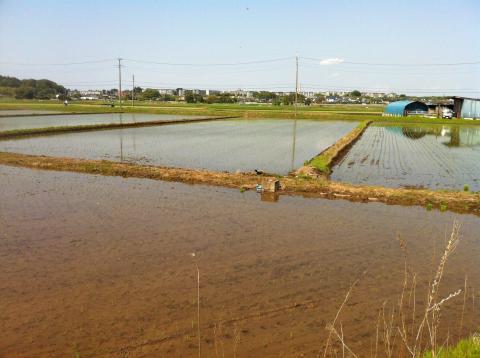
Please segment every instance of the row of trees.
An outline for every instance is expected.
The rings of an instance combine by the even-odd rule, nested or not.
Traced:
[[[4,76],[0,76],[0,95],[12,97],[19,99],[50,99],[57,98],[57,95],[61,96],[65,96],[67,92],[66,88],[52,81],[45,79],[38,80],[30,79],[21,80],[14,77]]]

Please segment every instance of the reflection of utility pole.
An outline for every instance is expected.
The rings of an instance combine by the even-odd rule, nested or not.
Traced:
[[[118,78],[119,84],[118,93],[119,101],[120,111],[122,108],[122,95],[121,78],[121,58],[118,58]]]
[[[124,134],[120,133],[120,160],[123,164],[123,135]]]
[[[132,107],[136,106],[135,105],[134,101],[135,99],[135,87],[134,83],[135,79],[134,75],[132,75]]]
[[[298,92],[298,53],[296,56],[296,72],[295,91],[295,95],[294,112],[294,116],[293,137],[292,151],[291,166],[292,172],[295,168],[295,157],[296,137],[296,128],[297,122],[296,124],[297,116]]]

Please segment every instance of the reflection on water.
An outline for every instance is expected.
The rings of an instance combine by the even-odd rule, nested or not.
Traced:
[[[370,126],[361,138],[351,149],[343,159],[333,169],[332,179],[345,182],[395,187],[404,186],[429,187],[435,189],[463,189],[466,184],[470,190],[480,191],[480,127],[474,126],[444,125],[412,125],[398,126]]]
[[[470,146],[476,146],[480,145],[480,128],[455,125],[441,125],[443,126],[427,127],[404,126],[402,127],[387,127],[387,130],[396,131],[401,128],[403,135],[411,139],[418,139],[423,137],[426,135],[434,135],[436,138],[441,137],[446,141],[441,142],[448,146],[456,147],[463,146],[469,147]]]
[[[261,201],[268,202],[278,202],[279,198],[279,194],[276,192],[271,192],[265,191],[261,193]]]
[[[167,120],[165,121],[199,118],[196,116],[174,115],[154,114],[115,113],[107,113],[103,114],[90,114],[38,116],[10,117],[0,117],[0,131],[41,128],[64,126],[93,125],[98,124],[103,124],[118,123],[122,124],[127,123],[146,122]]]
[[[357,125],[357,122],[333,121],[312,121],[304,120],[296,122],[291,120],[228,120],[152,127],[132,128],[90,132],[62,134],[51,136],[29,138],[5,141],[0,141],[0,150],[29,154],[108,160],[175,167],[182,167],[234,172],[239,171],[252,171],[256,169],[271,173],[286,174],[294,168],[301,166],[305,160],[310,159],[331,145]]]

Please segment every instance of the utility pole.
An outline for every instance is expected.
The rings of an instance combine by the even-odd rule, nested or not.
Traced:
[[[295,98],[294,109],[294,113],[295,119],[297,116],[297,111],[298,93],[298,79],[299,81],[298,72],[298,53],[296,56],[296,75],[295,92]]]
[[[121,73],[121,63],[122,59],[120,58],[118,58],[118,78],[119,84],[118,93],[120,110],[122,110],[122,93],[121,80],[122,82]]]
[[[136,106],[135,105],[134,101],[135,99],[135,78],[133,74],[132,76],[132,107]]]
[[[295,93],[294,114],[293,134],[292,145],[291,171],[292,169],[292,172],[295,168],[295,159],[296,139],[297,113],[298,91],[299,86],[298,85],[298,53],[296,56],[296,74]]]

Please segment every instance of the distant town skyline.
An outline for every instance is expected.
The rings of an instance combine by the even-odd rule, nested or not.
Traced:
[[[117,88],[118,82],[117,58],[122,57],[123,89],[130,89],[134,73],[136,85],[146,88],[194,88],[228,90],[244,89],[251,90],[292,91],[295,84],[295,54],[300,56],[299,73],[301,91],[346,91],[393,92],[414,95],[449,95],[480,96],[480,48],[477,44],[480,32],[477,22],[480,15],[480,3],[474,0],[452,1],[346,1],[327,2],[309,1],[286,2],[269,0],[260,2],[248,1],[223,2],[219,1],[131,2],[126,1],[78,2],[0,0],[0,74],[26,78],[48,78],[68,88],[87,89]]]

